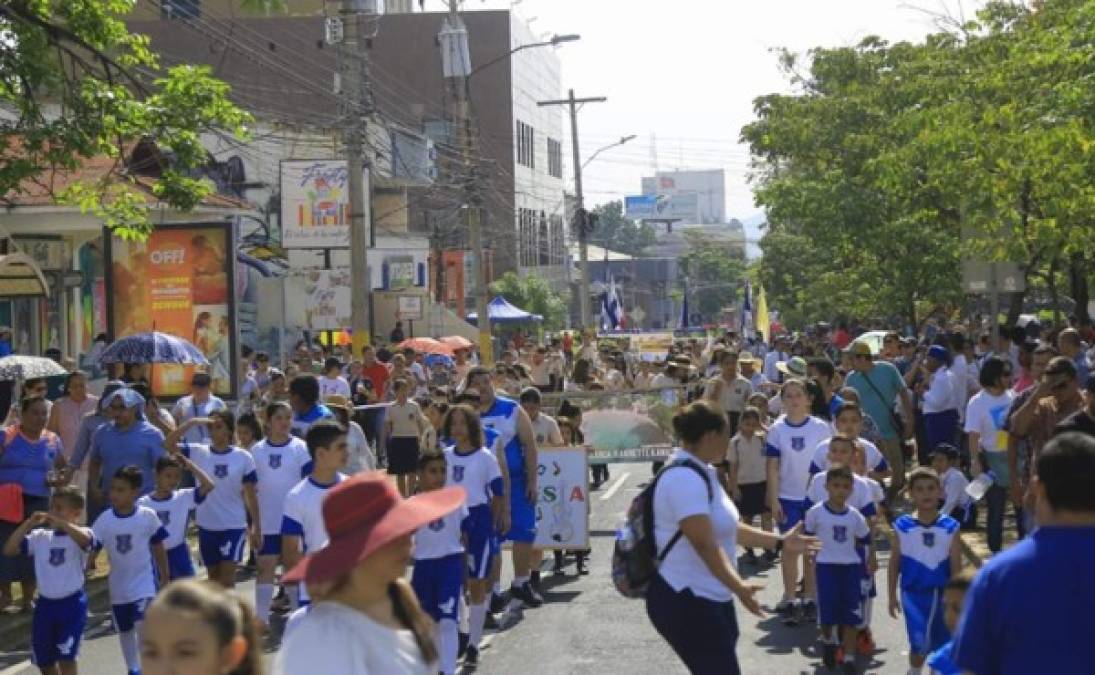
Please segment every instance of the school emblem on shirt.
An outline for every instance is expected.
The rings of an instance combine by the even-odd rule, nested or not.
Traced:
[[[116,537],[116,551],[120,554],[125,554],[132,550],[132,534],[118,534]]]
[[[463,466],[457,465],[453,467],[453,480],[456,482],[463,482],[465,467]]]
[[[934,547],[935,541],[935,532],[923,532],[922,537],[924,546],[929,548]]]
[[[438,518],[428,524],[428,528],[433,531],[437,532],[441,531],[444,527],[444,518]]]
[[[65,548],[51,548],[49,556],[49,564],[53,566],[60,566],[64,564],[65,560]]]
[[[791,446],[794,451],[801,451],[805,449],[805,437],[791,437]]]
[[[228,464],[216,464],[214,467],[214,476],[218,478],[226,478],[228,475]]]
[[[847,541],[847,527],[843,525],[833,525],[833,535],[834,541],[839,543],[843,543]]]
[[[169,526],[170,522],[170,511],[157,511],[157,514],[162,525],[165,527]]]
[[[268,463],[270,468],[275,470],[280,468],[282,461],[281,462],[282,456],[279,454],[271,454],[268,459]]]

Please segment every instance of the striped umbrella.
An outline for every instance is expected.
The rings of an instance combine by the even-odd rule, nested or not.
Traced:
[[[166,333],[154,331],[135,334],[118,339],[105,349],[98,361],[104,365],[118,363],[163,363],[209,365],[208,361],[198,348],[186,340]]]
[[[49,377],[68,373],[64,368],[51,359],[43,357],[20,355],[15,354],[0,358],[0,381],[13,381]]]

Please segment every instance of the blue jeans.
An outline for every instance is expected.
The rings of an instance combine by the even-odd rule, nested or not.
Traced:
[[[993,484],[986,493],[984,499],[987,511],[986,518],[986,534],[989,548],[994,553],[1000,552],[1003,545],[1003,524],[1006,507],[1010,500],[1008,487]],[[1023,510],[1016,505],[1016,521],[1018,525],[1020,537],[1025,533]]]

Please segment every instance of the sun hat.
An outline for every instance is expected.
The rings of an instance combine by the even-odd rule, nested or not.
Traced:
[[[333,581],[351,570],[382,547],[455,510],[466,500],[464,488],[451,487],[425,492],[404,500],[384,473],[367,471],[344,480],[330,490],[323,502],[322,514],[329,541],[327,546],[308,555],[281,578],[285,583],[317,583]]]
[[[750,362],[757,366],[762,364],[761,360],[757,358],[749,351],[742,351],[738,356],[738,360],[739,364],[741,363]]]
[[[796,377],[807,377],[807,364],[804,358],[796,356],[786,361],[777,362],[776,367],[782,373]]]
[[[350,401],[345,396],[337,394],[327,396],[324,400],[324,404],[329,408],[335,408],[342,409],[352,415],[354,411]]]
[[[872,350],[866,342],[860,341],[854,341],[845,349],[845,353],[854,356],[873,356]]]

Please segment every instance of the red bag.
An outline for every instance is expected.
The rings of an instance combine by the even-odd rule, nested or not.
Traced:
[[[22,486],[17,483],[0,484],[0,520],[16,524],[21,523],[24,519],[23,493]]]

